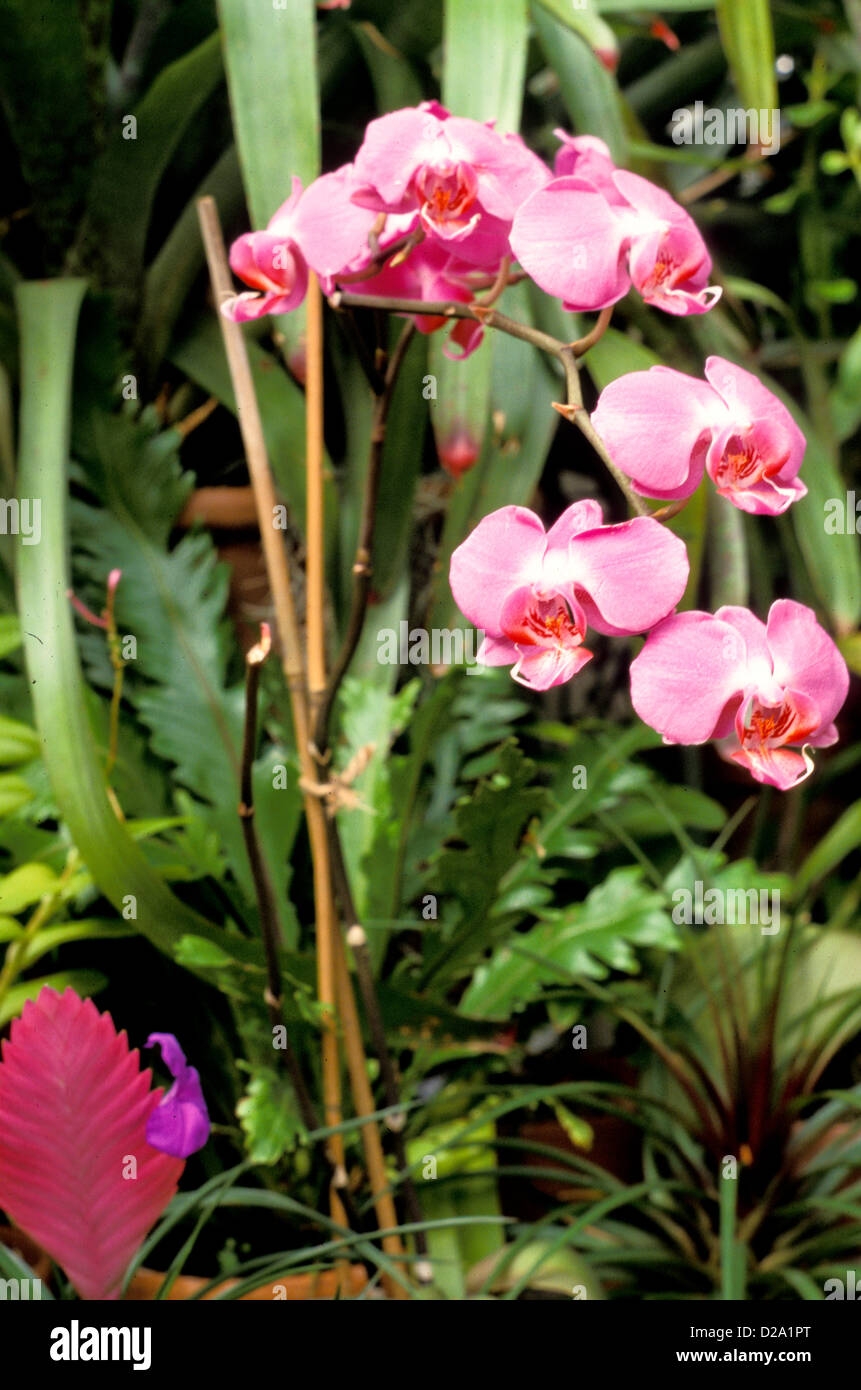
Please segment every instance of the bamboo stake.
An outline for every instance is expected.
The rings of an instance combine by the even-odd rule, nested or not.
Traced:
[[[309,276],[306,330],[306,375],[307,597],[306,621],[308,662],[309,719],[313,720],[314,712],[326,693],[323,459],[323,337],[322,298],[315,274]],[[325,844],[326,883],[318,898],[316,888],[318,977],[321,1001],[339,1002],[352,1093],[357,1114],[367,1116],[375,1110],[367,1069],[359,1020],[336,917],[330,843],[323,802],[315,796],[315,819],[319,819]],[[361,1134],[380,1227],[396,1227],[398,1222],[394,1201],[388,1188],[383,1149],[376,1123],[362,1125]],[[404,1251],[399,1235],[383,1237],[383,1249],[390,1254],[401,1257]],[[391,1298],[409,1298],[407,1290],[390,1278],[385,1284]],[[326,1079],[326,1036],[324,1032],[324,1086]],[[309,740],[308,756],[315,755]],[[320,774],[323,770],[314,756]],[[325,899],[325,912],[320,910]]]
[[[236,402],[238,416],[257,512],[262,544],[282,648],[283,669],[290,696],[302,780],[314,780],[315,769],[309,746],[309,729],[300,634],[284,547],[273,523],[277,503],[250,366],[241,328],[218,312]],[[318,990],[323,1009],[323,1059],[325,1124],[330,1127],[341,1123],[341,1113],[334,970],[331,953],[318,951]],[[334,927],[328,846],[324,809],[314,794],[304,793],[313,865],[314,892],[319,938],[330,939]],[[216,307],[233,291],[216,205],[211,196],[198,200],[198,212]],[[346,1225],[346,1213],[338,1189],[347,1185],[343,1134],[330,1135],[325,1147],[334,1173],[330,1188],[330,1214],[339,1224]]]
[[[308,701],[300,635],[285,551],[273,524],[276,501],[257,401],[242,332],[240,326],[218,313],[257,510],[264,555],[282,647],[283,668],[290,697],[313,864],[313,882],[318,940],[318,993],[324,1008],[323,1044],[324,1102],[327,1125],[341,1123],[340,1078],[335,1002],[337,989],[337,928],[324,804],[310,788],[316,783],[316,769],[311,747]],[[325,652],[322,593],[322,341],[317,339],[318,353],[311,337],[314,310],[309,315],[309,375],[317,373],[313,400],[317,418],[309,427],[309,473],[315,450],[318,464],[313,486],[319,490],[319,504],[313,520],[320,539],[320,559],[314,571],[308,566],[308,624],[317,623],[313,644],[309,642],[309,660],[319,663],[320,651]],[[340,993],[351,1036],[347,1055],[354,1059],[350,1071],[357,1113],[364,1121],[361,1133],[366,1146],[382,1160],[382,1148],[376,1123],[367,1119],[374,1109],[372,1096],[361,1089],[355,1063],[361,1057],[363,1075],[367,1081],[365,1056],[348,975]],[[234,292],[215,202],[211,196],[198,200],[198,212],[216,308]],[[331,1135],[326,1147],[334,1175],[330,1188],[330,1210],[332,1219],[345,1226],[346,1212],[338,1189],[347,1189],[343,1134]],[[374,1172],[369,1168],[378,1222],[383,1229],[398,1225],[393,1199],[385,1190],[385,1169],[374,1159]],[[395,1280],[383,1279],[392,1298],[410,1297]],[[385,1238],[384,1246],[394,1254],[404,1254],[399,1236]],[[313,600],[309,589],[313,571],[317,588]],[[314,548],[309,515],[309,552]],[[315,688],[325,689],[325,665],[323,661],[322,684]],[[322,326],[321,311],[316,320]]]

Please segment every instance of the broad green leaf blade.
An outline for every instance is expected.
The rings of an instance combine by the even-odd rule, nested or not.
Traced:
[[[709,612],[725,605],[747,606],[749,591],[749,568],[744,514],[713,489],[707,491],[707,542],[709,565],[710,602]]]
[[[78,208],[85,195],[93,145],[92,110],[87,78],[86,36],[78,5],[57,3],[36,9],[26,0],[8,0],[4,7],[4,39],[0,52],[0,86],[3,108],[24,178],[32,194],[37,221],[45,233],[51,252],[59,257],[67,251]]]
[[[137,123],[134,138],[124,138],[123,129],[115,130],[96,168],[89,200],[88,234],[98,245],[107,279],[131,296],[136,289],[143,270],[144,252],[153,204],[164,173],[190,123],[222,81],[222,61],[218,34],[214,34],[161,72],[133,113]]]
[[[820,840],[798,869],[795,879],[794,889],[796,897],[799,901],[823,878],[837,868],[844,858],[861,844],[861,799],[847,809]]]
[[[517,131],[520,123],[528,42],[527,0],[445,0],[442,93],[443,104],[455,114],[481,121],[493,120],[500,131]],[[488,434],[493,356],[500,346],[489,332],[479,348],[466,362],[451,361],[443,355],[443,341],[438,333],[431,342],[429,370],[436,379],[437,398],[431,417],[440,458],[456,454],[463,445],[480,457]],[[461,479],[456,492],[460,506],[466,505],[476,483],[474,478]],[[451,549],[464,536],[455,516],[447,518],[446,531]]]
[[[615,71],[619,55],[618,41],[611,27],[597,12],[597,7],[573,4],[571,0],[538,0],[539,4],[557,20],[584,40],[605,68],[611,72]]]
[[[269,0],[219,0],[218,7],[234,126],[252,226],[261,230],[290,194],[293,175],[306,187],[320,173],[320,129],[315,0],[290,0],[285,6],[276,6]],[[286,338],[288,359],[301,343],[305,322],[304,308],[275,320]]]
[[[119,912],[134,910],[137,929],[168,955],[184,931],[219,940],[223,934],[180,902],[152,870],[109,804],[86,712],[85,694],[67,591],[65,500],[71,382],[76,324],[85,286],[81,279],[24,283],[16,291],[21,337],[21,414],[19,480],[23,495],[52,499],[44,511],[41,546],[19,546],[19,603],[35,715],[56,800],[73,839],[98,886]],[[249,959],[260,958],[257,946],[238,941],[235,948]]]
[[[204,196],[214,197],[223,224],[234,224],[244,205],[237,150],[231,144],[197,188],[146,273],[141,314],[136,336],[137,346],[152,371],[157,367],[168,347],[173,329],[188,295],[205,263],[205,255],[198,222],[197,201]]]
[[[769,0],[716,0],[715,7],[721,37],[738,92],[745,107],[760,111],[772,111],[778,108],[777,84],[775,70],[774,36]]]
[[[528,21],[526,0],[445,0],[442,102],[454,114],[482,121],[494,120],[501,131],[517,131],[519,127],[526,67]]]
[[[597,135],[608,144],[615,162],[620,165],[628,165],[627,139],[622,101],[616,83],[582,37],[559,22],[541,4],[533,3],[531,11],[536,33],[547,62],[557,76],[561,93],[576,133]]]
[[[839,631],[843,634],[856,628],[861,617],[861,558],[856,536],[846,529],[827,530],[832,509],[825,510],[832,499],[846,501],[846,487],[830,451],[812,430],[809,422],[792,402],[786,400],[808,440],[801,475],[809,494],[790,508],[791,521],[813,585],[817,594]]]

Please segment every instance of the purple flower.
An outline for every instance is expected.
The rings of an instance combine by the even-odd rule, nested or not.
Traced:
[[[161,1048],[163,1061],[176,1081],[149,1116],[146,1127],[146,1139],[151,1146],[173,1156],[185,1158],[204,1146],[208,1139],[211,1127],[197,1069],[187,1064],[184,1053],[175,1036],[169,1033],[151,1033],[145,1044],[146,1048],[157,1046]]]

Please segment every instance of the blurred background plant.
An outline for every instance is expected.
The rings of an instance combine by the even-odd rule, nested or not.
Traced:
[[[684,607],[750,603],[760,614],[780,595],[811,604],[861,672],[861,563],[853,521],[861,420],[861,330],[857,329],[861,12],[856,4],[678,0],[660,7],[604,0],[577,11],[562,0],[364,0],[317,15],[309,0],[270,9],[247,0],[121,0],[41,9],[5,0],[12,39],[1,56],[5,168],[0,265],[0,472],[6,494],[43,497],[43,542],[18,549],[0,535],[0,1027],[47,981],[95,993],[139,1045],[157,1013],[201,1069],[217,1139],[190,1162],[184,1191],[149,1244],[172,1279],[188,1261],[240,1294],[285,1272],[330,1265],[339,1249],[367,1266],[371,1290],[391,1266],[377,1246],[357,1119],[344,1120],[354,1231],[349,1239],[326,1223],[328,1172],[270,1044],[257,902],[238,819],[244,652],[271,611],[229,375],[207,285],[195,200],[210,193],[229,235],[266,223],[290,185],[350,159],[373,115],[440,95],[455,112],[517,130],[548,159],[556,126],[603,137],[618,162],[666,185],[704,228],[725,296],[708,316],[669,321],[628,297],[584,362],[587,406],[615,376],[659,361],[697,375],[708,352],[752,368],[790,405],[807,437],[806,498],[777,522],[745,515],[702,487],[673,523],[693,562]],[[361,806],[341,816],[344,855],[373,960],[385,1028],[401,1069],[409,1161],[421,1196],[435,1283],[413,1296],[468,1297],[823,1297],[824,1279],[858,1265],[860,803],[850,695],[838,745],[796,792],[755,789],[709,749],[667,749],[631,716],[623,651],[599,639],[599,656],[574,684],[528,700],[503,671],[470,676],[379,663],[377,631],[454,626],[447,559],[480,515],[509,502],[550,514],[588,494],[618,521],[625,511],[585,442],[548,408],[562,386],[528,345],[491,334],[467,363],[448,362],[436,337],[412,342],[394,395],[383,459],[370,619],[333,716],[336,771],[370,748],[353,785]],[[252,768],[257,827],[277,903],[287,1027],[316,1099],[320,1092],[310,861],[284,677],[274,661],[262,668],[262,745]],[[346,621],[373,406],[354,349],[389,347],[399,329],[367,311],[326,322],[326,576],[333,652]],[[304,313],[245,329],[301,610],[305,508]],[[774,937],[675,924],[672,892],[695,885],[781,888],[784,930]],[[673,113],[695,104],[781,111],[779,151],[674,144]],[[122,821],[104,798],[114,673],[103,632],[73,619],[67,587],[98,614],[115,568],[117,629],[138,643],[125,669],[112,788]],[[505,291],[502,309],[570,340],[588,328],[521,283]],[[28,384],[46,372],[54,425],[38,417]],[[475,466],[451,477],[451,438],[468,439]],[[843,532],[824,527],[828,499],[846,501]],[[52,280],[47,299],[25,282]]]

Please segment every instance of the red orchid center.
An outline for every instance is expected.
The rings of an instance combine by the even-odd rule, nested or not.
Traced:
[[[780,705],[772,706],[764,705],[754,698],[747,713],[744,727],[738,731],[743,750],[748,752],[802,743],[818,726],[818,715],[811,710],[804,712],[788,694]]]
[[[422,205],[422,210],[432,221],[447,221],[460,219],[468,212],[475,200],[477,191],[477,179],[474,171],[468,163],[446,161],[433,165],[425,165],[419,171],[416,178],[416,189]]]
[[[582,644],[585,632],[572,618],[565,600],[559,594],[547,599],[533,598],[526,608],[517,613],[503,616],[502,627],[504,635],[519,646],[548,647],[570,650]]]
[[[715,471],[715,482],[718,487],[746,488],[753,486],[775,469],[775,461],[766,461],[753,443],[739,435],[732,435],[728,440]]]

